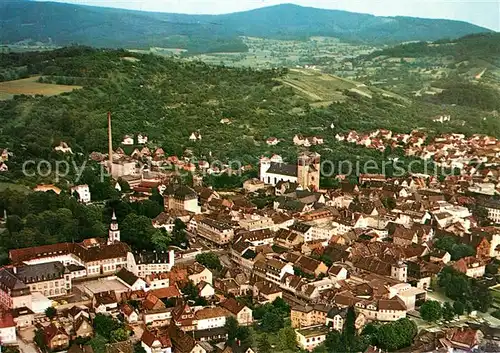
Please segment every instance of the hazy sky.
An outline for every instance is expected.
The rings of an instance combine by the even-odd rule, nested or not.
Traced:
[[[228,13],[284,3],[294,3],[299,5],[330,9],[338,9],[356,12],[368,13],[383,16],[408,16],[430,18],[441,18],[462,20],[495,30],[500,32],[500,0],[287,0],[180,0],[52,0],[54,1],[70,3],[123,8],[138,10],[198,14],[213,14]]]

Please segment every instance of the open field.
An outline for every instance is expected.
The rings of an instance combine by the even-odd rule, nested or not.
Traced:
[[[405,103],[409,102],[407,99],[391,92],[388,92],[381,89],[369,87],[364,84],[333,75],[321,73],[320,71],[311,69],[290,69],[289,75],[279,80],[283,84],[292,88],[300,95],[309,100],[315,105],[327,105],[332,103],[345,101],[346,97],[345,90],[371,99],[374,93],[397,99]]]
[[[79,86],[38,83],[39,76],[33,76],[33,77],[11,81],[0,82],[0,100],[5,100],[13,98],[13,96],[22,94],[29,95],[41,95],[50,96],[72,91],[83,87]]]

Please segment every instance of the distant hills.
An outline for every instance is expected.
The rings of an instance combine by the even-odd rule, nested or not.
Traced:
[[[381,17],[344,11],[319,9],[287,4],[274,6],[248,11],[222,15],[191,15],[134,11],[58,3],[21,0],[0,2],[0,43],[8,44],[24,41],[52,42],[57,45],[79,44],[104,47],[146,48],[151,46],[184,48],[191,52],[246,51],[246,47],[238,36],[251,36],[280,39],[301,39],[313,36],[328,36],[337,37],[343,40],[384,44],[392,44],[408,41],[430,41],[445,38],[456,38],[464,35],[491,31],[485,28],[459,21],[414,18],[408,17]]]

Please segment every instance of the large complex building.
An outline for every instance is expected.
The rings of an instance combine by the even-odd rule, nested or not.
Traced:
[[[64,243],[12,250],[8,253],[13,265],[0,269],[0,306],[8,309],[26,307],[32,309],[32,293],[37,292],[42,294],[46,297],[55,297],[68,294],[72,287],[72,279],[77,278],[96,277],[112,275],[121,269],[127,269],[136,275],[146,275],[168,271],[174,266],[174,257],[173,250],[166,252],[148,252],[132,253],[128,245],[120,241],[119,227],[115,213],[113,213],[107,239],[87,239],[80,243]]]

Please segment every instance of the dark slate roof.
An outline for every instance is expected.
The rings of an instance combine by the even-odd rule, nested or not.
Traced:
[[[0,270],[0,288],[5,291],[10,290],[18,290],[27,289],[28,287],[11,272],[11,269],[5,269],[5,268]]]
[[[144,250],[142,251],[136,251],[133,253],[136,263],[138,264],[171,263],[173,259],[170,259],[170,251],[148,251]]]
[[[132,286],[138,279],[138,277],[131,272],[125,269],[126,268],[121,268],[119,272],[116,275],[117,277],[126,283],[130,286]]]
[[[197,195],[196,191],[184,185],[177,185],[175,186],[171,185],[165,190],[164,195],[167,195],[174,196],[174,198],[183,199],[192,199],[197,197]]]
[[[48,263],[44,263],[32,265],[28,265],[17,267],[16,271],[15,276],[25,283],[35,283],[41,281],[54,279],[63,278],[66,271],[64,265],[60,262],[50,262]]]
[[[280,163],[271,163],[271,165],[267,172],[268,173],[276,174],[281,175],[292,176],[296,177],[297,175],[297,167],[296,165]]]
[[[250,260],[255,258],[257,254],[253,251],[253,250],[249,249],[245,251],[242,255],[243,258]]]

